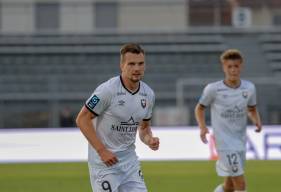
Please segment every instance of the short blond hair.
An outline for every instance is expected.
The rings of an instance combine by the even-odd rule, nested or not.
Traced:
[[[225,51],[221,54],[220,59],[221,63],[222,63],[227,60],[240,60],[241,62],[242,63],[244,59],[243,58],[242,54],[241,53],[238,49],[229,49]]]

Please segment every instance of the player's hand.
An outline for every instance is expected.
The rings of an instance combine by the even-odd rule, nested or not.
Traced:
[[[148,142],[148,146],[153,150],[154,150],[154,151],[159,149],[159,146],[160,142],[158,137],[151,137]]]
[[[259,133],[259,131],[260,133],[262,129],[262,125],[257,123],[256,126],[255,132]]]
[[[104,148],[104,149],[98,151],[98,153],[100,157],[104,164],[106,164],[108,167],[113,165],[117,163],[118,161],[117,157],[110,151]]]
[[[203,143],[207,144],[208,142],[207,138],[206,137],[206,136],[209,132],[208,128],[204,127],[205,128],[200,128],[200,137]]]

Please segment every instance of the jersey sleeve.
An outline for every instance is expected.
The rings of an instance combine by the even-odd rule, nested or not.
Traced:
[[[202,94],[199,100],[199,104],[200,104],[207,107],[208,106],[212,103],[215,97],[215,91],[213,87],[213,85],[212,87],[209,83],[204,89]]]
[[[149,100],[148,106],[148,110],[146,115],[143,120],[145,121],[149,121],[152,117],[153,108],[155,103],[155,97],[154,93],[152,93],[151,98]]]
[[[93,94],[92,94],[90,98],[88,98],[85,104],[86,108],[97,116],[101,114],[104,110],[108,108],[109,104],[110,104],[112,95],[110,91],[106,86],[104,83],[97,88],[96,89]]]
[[[248,106],[256,106],[257,102],[256,95],[256,89],[254,85],[253,85],[250,96],[248,102]]]

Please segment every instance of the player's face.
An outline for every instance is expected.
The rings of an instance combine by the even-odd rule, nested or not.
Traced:
[[[223,63],[223,70],[225,74],[225,79],[231,81],[236,81],[240,80],[240,75],[242,67],[242,63],[241,60],[237,59],[233,60],[225,60]]]
[[[121,68],[122,76],[133,82],[139,82],[142,78],[144,76],[145,66],[144,58],[144,54],[140,53],[141,54],[136,54],[128,52],[124,55],[123,60],[120,66]]]

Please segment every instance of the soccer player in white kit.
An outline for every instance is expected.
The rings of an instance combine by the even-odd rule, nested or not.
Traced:
[[[145,67],[145,54],[143,49],[137,44],[124,44],[120,51],[120,63],[121,75],[112,78],[98,86],[82,108],[76,119],[77,124],[81,131],[87,139],[89,143],[88,156],[88,162],[90,174],[91,185],[94,192],[147,192],[146,188],[138,159],[135,150],[135,142],[137,130],[139,131],[139,136],[142,142],[147,145],[153,150],[158,150],[159,146],[159,138],[153,136],[150,126],[150,121],[155,98],[153,90],[141,80],[144,75]]]
[[[220,176],[225,177],[224,184],[218,185],[214,192],[242,192],[246,191],[246,184],[244,176],[244,164],[246,157],[246,137],[247,115],[256,127],[256,132],[260,132],[262,128],[260,117],[256,105],[256,94],[255,85],[248,81],[240,79],[240,75],[243,61],[243,57],[239,51],[235,49],[230,49],[223,52],[220,58],[225,76],[224,80],[210,83],[205,87],[202,95],[195,109],[195,116],[200,129],[200,134],[201,140],[205,143],[207,143],[206,134],[209,133],[205,123],[205,108],[210,106],[211,110],[211,124],[214,133],[217,152],[219,158],[216,165],[217,174]]]

